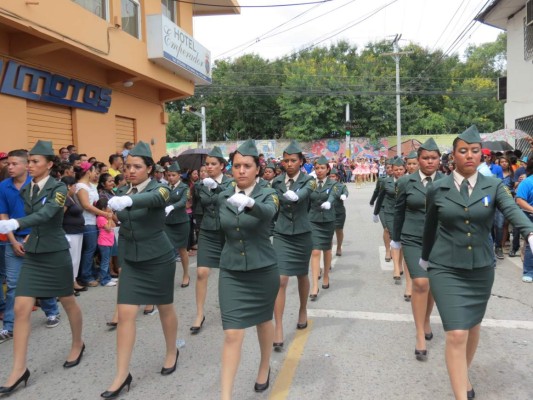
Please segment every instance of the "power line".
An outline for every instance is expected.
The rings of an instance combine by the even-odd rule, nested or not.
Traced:
[[[269,5],[244,5],[234,6],[220,5],[209,3],[202,3],[194,1],[174,0],[174,1],[186,4],[189,4],[201,6],[205,6],[221,8],[270,8],[285,7],[298,6],[318,4],[330,2],[334,0],[323,0],[310,2],[298,3],[281,4]]]

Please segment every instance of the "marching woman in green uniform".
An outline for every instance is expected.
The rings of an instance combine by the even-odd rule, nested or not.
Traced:
[[[336,182],[328,178],[330,171],[330,167],[326,157],[322,156],[315,162],[315,171],[317,175],[315,190],[311,192],[310,199],[309,222],[310,220],[312,231],[312,243],[311,264],[313,283],[310,296],[311,301],[316,301],[319,292],[318,283],[320,272],[320,256],[323,252],[324,274],[322,288],[328,290],[330,285],[329,278],[329,271],[331,266],[332,254],[332,240],[335,228],[335,211],[332,206],[336,199],[340,198],[341,194]]]
[[[481,137],[473,125],[453,141],[453,156],[457,169],[451,174],[437,181],[427,192],[427,207],[420,266],[428,271],[430,286],[446,332],[446,363],[455,399],[474,399],[475,393],[469,380],[468,371],[476,351],[480,335],[480,327],[490,296],[495,274],[495,259],[490,236],[495,210],[499,209],[515,228],[519,229],[522,235],[528,239],[529,245],[533,245],[533,225],[516,204],[506,185],[499,179],[484,176],[476,170],[481,162]]]
[[[218,206],[221,228],[226,238],[220,259],[219,290],[219,299],[225,340],[223,345],[221,383],[222,399],[227,400],[232,398],[234,380],[239,364],[245,329],[256,325],[261,355],[261,359],[254,390],[261,393],[269,387],[270,369],[269,365],[274,335],[272,320],[274,304],[279,288],[279,273],[275,257],[271,257],[274,251],[267,227],[278,211],[279,202],[275,190],[262,187],[255,182],[260,170],[258,151],[252,139],[243,143],[232,156],[232,170],[236,185],[232,185],[218,196]]]
[[[408,174],[412,174],[418,170],[419,166],[418,157],[418,153],[415,151],[411,151],[407,156],[405,166],[407,175]]]
[[[379,218],[374,217],[374,222],[380,220],[383,228],[383,238],[385,249],[385,262],[391,262],[390,239],[390,235],[388,230],[386,229],[384,211],[384,205],[382,205],[380,210],[378,214]],[[385,160],[385,166],[386,176],[377,178],[375,189],[372,196],[369,205],[374,209],[375,205],[375,201],[377,200],[379,194],[383,187],[385,180],[392,175],[392,160]]]
[[[168,167],[167,180],[171,190],[170,195],[169,204],[165,209],[166,216],[165,225],[165,232],[176,250],[179,252],[183,269],[183,276],[181,286],[183,288],[188,287],[190,282],[189,269],[189,258],[187,249],[190,230],[190,221],[186,211],[186,204],[189,197],[189,186],[180,180],[180,169],[179,165],[176,161]]]
[[[276,351],[281,351],[284,343],[283,319],[288,281],[291,276],[297,276],[299,299],[299,309],[297,325],[297,329],[307,329],[307,304],[309,292],[309,264],[312,248],[311,225],[308,217],[309,201],[310,195],[316,186],[313,178],[300,170],[305,160],[302,150],[296,141],[292,141],[283,152],[283,163],[286,171],[273,179],[271,185],[277,192],[280,203],[280,208],[274,230],[273,243],[278,262],[280,278],[280,288],[277,296],[274,310],[275,326],[275,336],[273,346]]]
[[[136,335],[136,318],[140,304],[154,304],[158,307],[166,348],[165,359],[161,371],[161,375],[169,375],[175,371],[179,353],[176,344],[178,322],[174,305],[175,250],[164,231],[165,221],[165,208],[170,197],[170,189],[152,178],[155,164],[148,144],[140,141],[130,152],[124,165],[129,174],[130,185],[119,189],[116,196],[109,200],[108,206],[117,212],[118,219],[121,223],[119,231],[119,249],[121,264],[120,281],[118,287],[117,366],[115,378],[108,390],[100,395],[104,398],[117,398],[125,386],[129,387],[133,377],[129,372],[130,362]]]
[[[206,158],[206,166],[208,177],[204,178],[199,186],[198,192],[198,196],[202,209],[203,215],[199,234],[197,260],[196,303],[197,309],[196,318],[193,325],[190,329],[191,334],[199,334],[205,320],[204,306],[207,294],[207,287],[209,272],[209,268],[219,268],[220,254],[224,245],[224,236],[220,229],[220,224],[216,205],[219,193],[227,189],[233,180],[224,175],[225,168],[227,163],[219,147],[215,146]]]
[[[385,179],[381,187],[375,204],[374,213],[374,222],[379,222],[377,216],[381,210],[382,204],[384,208],[383,213],[385,228],[390,235],[392,232],[394,218],[394,214],[396,198],[396,183],[399,178],[405,174],[405,167],[402,159],[398,158],[392,161],[392,175],[386,178]],[[401,275],[403,259],[403,255],[400,250],[391,249],[394,268],[393,273],[393,277],[395,284],[401,284]],[[406,287],[405,299],[408,299],[408,294],[410,296],[411,288]]]
[[[402,177],[398,181],[392,235],[391,247],[402,250],[412,282],[413,289],[411,302],[416,331],[415,358],[420,361],[425,361],[427,357],[426,340],[431,340],[433,336],[430,324],[430,317],[433,307],[434,301],[429,289],[429,282],[427,272],[418,265],[422,249],[422,230],[426,217],[426,192],[433,182],[443,177],[438,170],[440,161],[440,151],[434,140],[430,137],[418,150],[418,170]]]
[[[82,314],[74,296],[72,263],[69,251],[69,245],[62,227],[63,211],[68,188],[62,183],[55,180],[51,175],[57,162],[57,158],[52,147],[52,142],[39,140],[29,153],[29,173],[33,178],[30,184],[21,189],[26,216],[21,218],[0,221],[0,233],[4,234],[19,229],[31,228],[31,232],[27,241],[24,245],[25,254],[17,286],[14,310],[15,314],[14,331],[13,366],[5,385],[0,388],[0,394],[11,393],[22,381],[26,385],[30,372],[26,366],[28,344],[31,327],[30,317],[36,298],[59,297],[68,317],[71,329],[72,341],[70,352],[63,366],[67,368],[75,367],[81,360],[85,347],[81,337],[82,333]]]
[[[336,181],[340,193],[340,197],[333,202],[333,207],[335,211],[335,233],[337,244],[336,252],[336,256],[342,256],[342,247],[344,235],[343,230],[346,218],[346,210],[343,202],[347,199],[349,193],[347,188],[345,184],[341,182],[340,175],[335,167],[330,172],[329,178]]]

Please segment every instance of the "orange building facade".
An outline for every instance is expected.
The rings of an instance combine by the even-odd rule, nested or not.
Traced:
[[[85,153],[105,162],[110,154],[121,150],[126,141],[136,142],[142,140],[151,144],[154,159],[166,154],[166,117],[163,103],[193,95],[195,84],[209,84],[211,77],[210,52],[193,38],[193,17],[226,14],[236,14],[240,12],[237,0],[202,0],[199,5],[168,0],[0,0],[0,151],[31,147],[37,139],[52,140],[56,150],[70,144],[76,145],[79,153]]]

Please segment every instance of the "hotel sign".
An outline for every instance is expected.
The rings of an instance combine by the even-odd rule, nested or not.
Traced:
[[[161,66],[189,79],[193,81],[197,84],[211,84],[210,52],[191,36],[181,29],[165,16],[161,14],[147,16],[147,36],[148,58]]]
[[[111,104],[111,99],[112,89],[104,88],[60,75],[22,65],[14,61],[7,61],[4,74],[4,60],[0,59],[0,76],[1,80],[0,89],[0,93],[24,98],[35,101],[47,102],[75,108],[79,108],[102,113],[107,113]]]

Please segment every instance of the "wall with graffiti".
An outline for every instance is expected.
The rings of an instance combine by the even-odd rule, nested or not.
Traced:
[[[347,153],[347,143],[345,139],[322,139],[309,142],[298,142],[306,156],[313,157],[317,157],[323,155],[328,158],[335,158],[348,155],[352,158],[362,157],[371,158],[376,158],[389,155],[389,148],[396,146],[396,136],[385,137],[372,141],[368,138],[350,138],[349,149]],[[259,152],[264,154],[266,158],[275,157],[273,158],[281,157],[283,152],[290,142],[289,140],[257,140],[256,142]],[[194,142],[180,142],[176,143],[167,143],[167,153],[172,157],[176,156],[189,149],[194,149],[199,147],[198,143]],[[221,148],[223,154],[227,156],[232,152],[236,150],[243,141],[225,141],[223,142],[207,142],[207,148],[211,148],[217,146]],[[437,143],[442,153],[451,151],[452,142],[456,135],[439,135],[433,137]],[[402,143],[413,139],[422,143],[430,137],[430,135],[419,135],[415,136],[406,136],[402,137]]]

